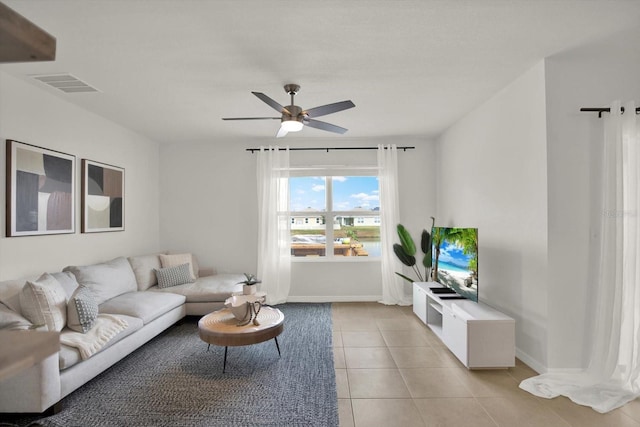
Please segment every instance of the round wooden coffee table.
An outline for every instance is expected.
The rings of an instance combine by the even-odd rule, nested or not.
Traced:
[[[282,333],[284,324],[284,315],[279,309],[271,307],[263,306],[260,310],[257,317],[259,325],[256,325],[252,322],[244,326],[238,326],[238,321],[234,316],[229,308],[225,308],[211,313],[201,318],[198,323],[199,335],[202,340],[210,345],[225,346],[223,373],[225,372],[228,346],[241,346],[255,344],[269,340],[274,338],[279,356],[281,351],[276,337]]]

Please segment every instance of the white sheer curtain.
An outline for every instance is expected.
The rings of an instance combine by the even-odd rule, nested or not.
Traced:
[[[289,295],[291,271],[290,238],[290,229],[288,212],[289,190],[289,147],[282,150],[278,146],[261,147],[258,153],[257,168],[258,206],[259,221],[258,232],[258,261],[257,276],[262,282],[260,289],[267,293],[266,303],[271,304],[285,303]]]
[[[594,307],[595,325],[589,366],[584,372],[577,374],[550,373],[527,379],[521,383],[520,387],[538,396],[549,398],[564,395],[579,404],[589,406],[601,413],[611,411],[640,396],[640,230],[637,225],[640,212],[639,196],[640,176],[638,169],[640,162],[640,130],[636,122],[635,103],[631,102],[624,105],[625,113],[621,113],[621,103],[617,101],[611,105],[611,113],[605,116],[605,128],[603,178],[602,242],[600,256],[599,286],[596,307]]]
[[[381,226],[380,225],[381,253],[382,295],[381,303],[389,305],[408,305],[412,304],[412,298],[404,294],[404,280],[395,274],[395,270],[400,272],[402,268],[393,251],[392,245],[395,240],[396,227],[400,220],[399,213],[397,165],[397,148],[395,144],[385,146],[379,143],[377,153],[379,173],[379,186]]]

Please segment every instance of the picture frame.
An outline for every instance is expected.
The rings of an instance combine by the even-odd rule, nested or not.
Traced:
[[[82,159],[81,198],[82,209],[81,228],[82,233],[110,232],[115,231],[124,231],[125,222],[125,172],[124,168],[111,165],[87,159]]]
[[[6,236],[10,237],[75,233],[76,167],[76,156],[14,140],[6,139],[6,192],[5,196],[6,218]]]

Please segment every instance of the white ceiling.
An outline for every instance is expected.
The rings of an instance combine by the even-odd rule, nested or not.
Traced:
[[[279,125],[277,121],[222,121],[221,117],[278,116],[276,112],[249,92],[258,90],[284,105],[290,104],[282,85],[293,82],[302,85],[295,104],[308,108],[351,98],[356,108],[320,118],[350,130],[343,136],[308,128],[294,136],[301,139],[321,138],[434,137],[544,57],[640,24],[640,0],[351,0],[306,2],[281,0],[130,0],[126,1],[46,0],[2,0],[6,4],[57,38],[58,44],[57,60],[50,62],[0,65],[0,70],[16,76],[161,143],[214,141],[235,138],[274,138]],[[69,73],[101,90],[97,93],[67,94],[43,85],[27,76],[50,73]]]

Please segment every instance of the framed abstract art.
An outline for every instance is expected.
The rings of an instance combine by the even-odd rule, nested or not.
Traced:
[[[6,140],[6,237],[71,233],[75,233],[75,156],[13,140]]]
[[[124,200],[125,180],[124,169],[119,167],[89,160],[82,159],[82,216],[81,225],[83,233],[118,231],[124,231]]]

